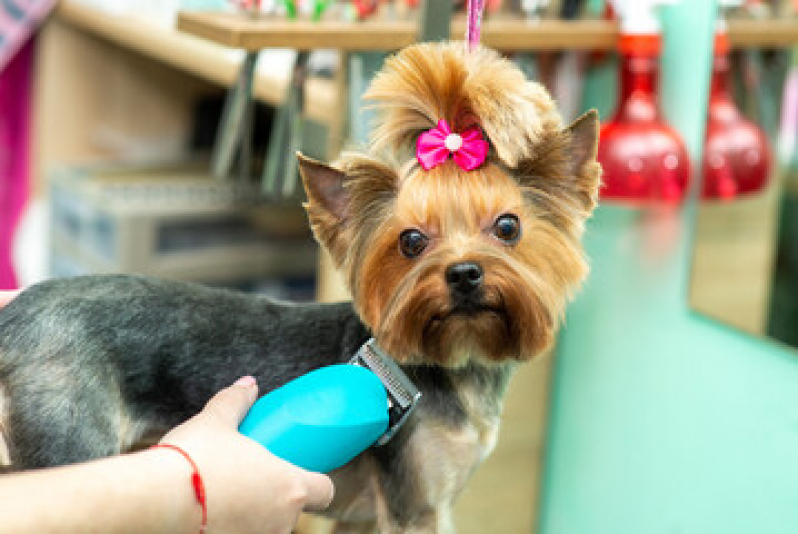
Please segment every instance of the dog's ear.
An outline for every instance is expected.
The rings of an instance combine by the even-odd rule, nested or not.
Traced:
[[[344,172],[307,157],[298,152],[297,155],[300,171],[309,201],[308,206],[311,207],[315,204],[337,218],[344,219],[346,215],[347,195],[344,185],[346,177]]]
[[[567,129],[569,140],[569,157],[571,174],[574,180],[575,191],[581,198],[583,205],[588,211],[592,211],[598,201],[601,172],[601,167],[596,161],[598,150],[600,124],[598,112],[592,108],[573,122]]]
[[[598,113],[595,109],[591,109],[579,117],[570,125],[566,129],[570,135],[570,139],[572,162],[575,171],[582,168],[584,165],[594,161],[597,155],[600,125]]]
[[[309,201],[304,205],[309,217],[311,227],[318,241],[329,251],[337,265],[341,264],[346,248],[343,237],[344,230],[348,215],[347,211],[349,199],[347,190],[345,186],[346,176],[344,172],[297,153],[300,172],[307,195]]]
[[[530,156],[519,163],[516,173],[522,186],[526,188],[532,200],[544,208],[544,212],[551,215],[560,222],[574,213],[574,209],[579,210],[586,218],[595,207],[598,201],[601,173],[601,168],[596,160],[598,148],[599,130],[599,118],[596,110],[591,110],[577,119],[569,126],[561,130],[553,129],[541,133]]]

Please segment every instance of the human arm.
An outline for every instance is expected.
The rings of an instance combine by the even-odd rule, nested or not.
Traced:
[[[78,465],[0,476],[0,512],[4,529],[21,534],[46,532],[50,534],[133,533],[196,533],[199,529],[201,514],[190,480],[192,469],[186,459],[173,450],[158,448]],[[237,426],[257,396],[257,388],[252,380],[246,380],[218,393],[201,413],[168,433],[161,442],[178,446],[189,454],[197,465],[207,491],[208,533],[290,533],[302,509],[324,509],[332,499],[332,483],[327,476],[305,471],[273,456],[261,446],[237,432]]]

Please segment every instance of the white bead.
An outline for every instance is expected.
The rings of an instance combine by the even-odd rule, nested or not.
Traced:
[[[451,152],[459,150],[462,146],[463,142],[461,136],[455,133],[450,133],[445,139],[444,143],[446,148]]]

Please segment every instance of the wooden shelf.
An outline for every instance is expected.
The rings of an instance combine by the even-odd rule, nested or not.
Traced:
[[[306,20],[291,21],[273,18],[250,18],[232,13],[210,12],[181,12],[178,18],[178,28],[188,33],[228,47],[252,50],[274,47],[281,47],[301,49],[332,48],[348,51],[380,50],[391,51],[410,45],[417,40],[417,25],[411,20],[391,22],[372,20],[360,23],[349,23],[334,21],[313,22]],[[616,23],[598,20],[563,21],[557,20],[534,22],[516,19],[495,19],[486,21],[481,39],[488,46],[502,50],[611,50],[616,48],[619,40],[619,29]],[[733,47],[780,47],[798,44],[798,19],[770,19],[766,20],[733,20],[729,22],[729,39]],[[451,36],[464,35],[464,21],[457,19],[452,23]]]
[[[178,29],[229,47],[254,50],[272,47],[283,47],[300,49],[331,48],[349,51],[394,50],[407,46],[417,41],[417,25],[413,20],[391,21],[371,20],[359,23],[332,21],[313,22],[306,20],[292,21],[274,18],[250,18],[232,13],[214,12],[180,12],[178,19]],[[524,20],[496,19],[485,22],[481,38],[485,44],[494,48],[506,50],[612,49],[617,45],[618,31],[616,24],[593,20],[566,22],[561,21],[529,22]],[[455,20],[452,25],[451,36],[464,35],[465,21]]]
[[[732,46],[739,48],[748,47],[775,48],[791,46],[798,44],[798,19],[784,18],[780,19],[756,20],[741,19],[728,21],[729,40]]]
[[[241,60],[234,57],[229,48],[161,26],[134,16],[118,17],[76,2],[60,1],[55,16],[70,25],[114,43],[124,48],[129,49],[206,80],[225,86],[232,85],[240,70]],[[337,120],[338,99],[333,80],[313,78],[308,81],[307,115],[325,124]],[[281,75],[264,74],[260,69],[255,80],[254,92],[256,99],[275,105],[281,102],[288,86],[288,72]]]

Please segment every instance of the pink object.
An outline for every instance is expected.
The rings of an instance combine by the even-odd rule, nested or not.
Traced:
[[[37,27],[51,11],[55,5],[56,0],[16,0],[6,1],[0,0],[0,74],[31,36]]]
[[[484,9],[485,0],[468,0],[467,5],[467,19],[466,40],[468,44],[468,49],[472,50],[478,45],[480,41],[482,17]]]
[[[659,110],[657,90],[659,52],[660,43],[658,35],[633,35],[621,37],[621,88],[620,101],[614,117],[601,128],[598,158],[604,170],[604,186],[601,192],[602,199],[635,205],[676,205],[682,201],[688,186],[690,164],[685,146],[677,132],[666,124]]]
[[[769,178],[771,166],[771,158],[767,137],[761,129],[743,116],[733,101],[729,89],[729,74],[728,41],[725,33],[719,33],[716,37],[712,80],[704,151],[702,196],[706,199],[721,199],[730,200],[740,195],[758,192],[765,188]]]
[[[471,126],[461,134],[453,133],[445,119],[440,119],[436,128],[430,129],[419,136],[417,143],[417,159],[424,170],[429,170],[445,162],[451,153],[456,164],[468,172],[482,165],[488,153],[488,143],[483,139],[481,131],[475,126]]]
[[[13,246],[14,232],[26,204],[29,193],[29,151],[32,74],[34,46],[30,39],[0,73],[0,289],[14,289],[19,286],[14,272],[11,255]]]

